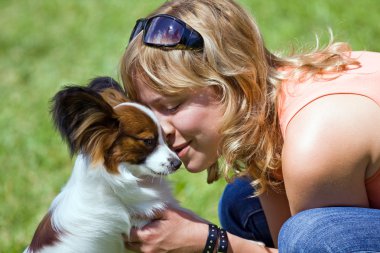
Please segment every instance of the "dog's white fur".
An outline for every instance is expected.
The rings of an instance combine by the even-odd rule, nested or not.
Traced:
[[[70,179],[60,193],[54,200],[49,210],[51,212],[53,229],[58,232],[58,240],[55,244],[44,247],[38,251],[42,253],[59,252],[87,253],[108,252],[126,252],[123,241],[122,232],[128,235],[132,226],[142,226],[147,222],[148,217],[153,217],[155,211],[164,209],[168,205],[177,206],[177,202],[173,197],[168,185],[162,177],[156,174],[170,174],[168,160],[174,157],[178,159],[175,153],[168,148],[163,139],[161,131],[159,131],[159,140],[156,149],[147,158],[143,164],[133,165],[125,163],[119,164],[118,169],[119,174],[110,174],[101,164],[92,165],[90,158],[84,154],[78,154]],[[159,129],[159,124],[153,113],[146,107],[133,103],[123,103],[117,106],[134,106],[147,114],[155,121]],[[28,248],[23,252],[30,252]]]

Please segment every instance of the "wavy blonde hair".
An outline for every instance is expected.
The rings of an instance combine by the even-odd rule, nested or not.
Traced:
[[[345,43],[335,43],[331,40],[325,48],[317,48],[307,53],[295,53],[287,57],[279,57],[266,50],[262,37],[255,21],[243,8],[233,1],[227,0],[173,0],[165,3],[149,16],[161,13],[169,14],[181,19],[201,34],[204,40],[204,48],[200,50],[163,50],[144,45],[140,34],[129,44],[121,60],[121,77],[128,96],[132,99],[139,99],[135,79],[163,95],[174,96],[188,90],[204,87],[215,87],[219,93],[221,102],[225,107],[224,124],[220,130],[222,141],[218,151],[224,162],[221,167],[216,163],[208,169],[208,183],[214,182],[222,173],[227,179],[230,174],[242,171],[252,177],[257,195],[265,191],[268,186],[277,187],[281,186],[281,153],[283,142],[277,116],[277,99],[281,86],[281,82],[289,78],[305,79],[327,72],[341,72],[357,62],[349,57],[350,47]],[[279,69],[292,69],[285,72]]]

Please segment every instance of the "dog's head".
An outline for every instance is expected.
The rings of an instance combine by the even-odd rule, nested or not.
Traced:
[[[51,111],[55,125],[68,145],[72,154],[81,153],[89,157],[93,164],[103,163],[109,173],[119,173],[119,164],[138,165],[140,175],[163,175],[168,174],[178,169],[181,163],[175,153],[171,151],[165,143],[157,119],[149,108],[133,102],[129,102],[119,84],[110,77],[99,77],[91,81],[87,87],[75,86],[67,86],[56,94],[52,100],[53,105]]]

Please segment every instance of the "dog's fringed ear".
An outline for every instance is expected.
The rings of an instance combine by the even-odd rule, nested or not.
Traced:
[[[101,95],[105,101],[113,107],[121,103],[129,101],[126,96],[123,89],[121,87],[118,82],[117,82],[113,79],[110,77],[97,77],[90,82],[88,86],[91,89],[95,91]]]
[[[124,92],[119,83],[116,81],[111,77],[105,76],[101,76],[103,77],[97,77],[91,80],[92,81],[88,84],[88,88],[89,88],[99,93],[100,93],[106,89],[113,89],[123,94]]]
[[[119,124],[112,107],[94,89],[87,87],[71,86],[67,86],[53,97],[51,112],[56,127],[62,135],[63,139],[67,141],[72,155],[79,152],[83,152],[92,156],[93,161],[103,158],[101,154],[111,146],[117,135]]]

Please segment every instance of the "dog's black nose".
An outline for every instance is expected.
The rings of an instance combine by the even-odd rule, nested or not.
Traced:
[[[180,167],[182,163],[179,159],[172,157],[173,158],[169,158],[169,160],[170,166],[173,171],[175,171],[180,168]]]

